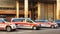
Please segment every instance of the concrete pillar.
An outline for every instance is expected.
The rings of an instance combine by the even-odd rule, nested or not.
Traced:
[[[38,1],[38,20],[40,20],[40,3]]]
[[[19,18],[19,0],[16,0],[16,18]]]
[[[25,14],[24,13],[25,18],[28,18],[28,0],[24,0],[24,12]]]
[[[56,4],[54,4],[54,21],[56,18]]]
[[[60,9],[60,0],[57,0],[57,11],[56,14],[57,12],[56,16],[58,20],[59,19],[59,15]]]

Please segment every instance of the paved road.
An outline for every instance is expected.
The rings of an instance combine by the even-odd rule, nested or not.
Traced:
[[[10,32],[0,31],[0,34],[60,34],[60,28],[56,29],[46,28],[41,28],[41,30],[33,30],[21,29],[17,29],[17,31]]]

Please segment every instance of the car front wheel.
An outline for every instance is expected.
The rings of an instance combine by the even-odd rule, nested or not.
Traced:
[[[6,27],[6,31],[9,32],[12,30],[11,27]]]

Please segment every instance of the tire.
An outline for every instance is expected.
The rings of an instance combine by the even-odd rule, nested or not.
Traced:
[[[9,32],[12,30],[11,27],[7,26],[9,27],[6,27],[6,31]]]
[[[36,30],[40,30],[40,27],[36,27]]]
[[[39,30],[39,27],[32,27],[33,30]]]
[[[51,26],[52,29],[56,28],[54,27],[56,26]]]
[[[36,30],[36,27],[32,27],[33,30]]]
[[[14,31],[16,31],[16,29],[11,30]]]

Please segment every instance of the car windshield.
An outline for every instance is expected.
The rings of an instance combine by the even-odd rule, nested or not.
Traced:
[[[48,20],[37,20],[34,22],[48,22]]]
[[[36,23],[34,21],[30,19],[26,19],[27,22]]]
[[[60,20],[55,20],[55,22],[60,22]]]

